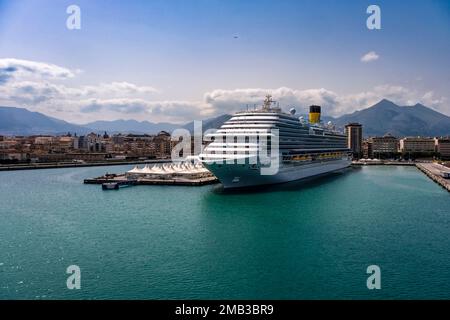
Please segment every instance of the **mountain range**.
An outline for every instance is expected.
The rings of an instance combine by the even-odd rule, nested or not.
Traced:
[[[99,132],[107,131],[109,133],[132,133],[136,134],[143,133],[156,133],[162,131],[166,131],[170,132],[181,126],[169,123],[154,123],[147,121],[125,120],[116,120],[114,121],[97,121],[88,123],[83,126],[92,129],[92,131]]]
[[[89,129],[83,126],[73,124],[65,121],[50,117],[38,112],[32,112],[24,108],[8,107],[4,107],[0,106],[0,134],[5,135],[17,135],[56,134],[61,134],[69,132],[76,132],[80,134],[84,134],[89,132]]]
[[[364,136],[379,136],[388,133],[398,137],[409,136],[443,136],[450,135],[450,117],[436,111],[421,104],[417,104],[413,106],[399,106],[388,100],[384,99],[371,107],[335,118],[324,116],[323,121],[332,121],[338,128],[342,128],[348,123],[353,122],[362,123]],[[177,128],[184,128],[192,132],[195,123],[191,122],[184,125],[165,123],[154,123],[146,121],[126,120],[104,121],[97,121],[81,125],[74,124],[22,108],[10,107],[0,107],[0,134],[5,135],[61,134],[69,132],[80,134],[85,134],[89,132],[128,133],[144,133],[153,134],[163,130],[170,132]],[[226,114],[204,120],[202,124],[202,130],[220,127],[221,124],[229,119],[231,115]]]
[[[363,125],[364,136],[379,136],[388,133],[398,137],[409,136],[442,136],[450,134],[450,117],[433,110],[421,104],[417,104],[413,106],[399,106],[388,100],[384,99],[376,104],[366,109],[342,116],[334,120],[337,126],[342,127],[351,122],[357,122]]]

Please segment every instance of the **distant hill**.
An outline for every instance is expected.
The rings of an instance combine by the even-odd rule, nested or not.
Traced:
[[[398,137],[409,136],[441,136],[450,134],[450,117],[433,110],[420,104],[412,106],[399,106],[388,100],[384,99],[376,104],[366,109],[342,116],[334,120],[335,124],[341,127],[350,122],[357,122],[363,124],[363,132],[364,136],[379,136],[388,133]]]
[[[26,135],[47,134],[52,135],[63,134],[68,132],[80,134],[84,134],[90,131],[90,129],[85,127],[69,123],[65,121],[50,117],[38,112],[32,112],[24,108],[8,107],[4,107],[0,106],[0,134],[5,135]]]
[[[126,133],[143,134],[145,133],[150,134],[154,134],[163,131],[171,132],[175,129],[180,127],[180,125],[173,124],[169,123],[152,123],[148,121],[144,121],[140,122],[135,120],[117,120],[113,121],[97,121],[85,124],[84,126],[91,128],[96,132],[101,132],[106,131],[109,133]]]

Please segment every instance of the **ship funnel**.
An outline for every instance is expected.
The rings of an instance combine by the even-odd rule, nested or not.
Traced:
[[[309,122],[313,124],[318,123],[320,122],[321,108],[320,106],[315,105],[311,105],[310,107],[309,118]]]

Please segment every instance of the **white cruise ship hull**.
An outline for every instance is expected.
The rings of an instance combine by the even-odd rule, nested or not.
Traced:
[[[341,170],[351,165],[351,159],[337,159],[330,161],[330,160],[321,162],[299,165],[281,164],[278,172],[274,175],[261,175],[260,168],[254,168],[248,164],[219,164],[207,161],[202,162],[220,181],[224,187],[228,189],[233,188],[241,188],[283,183],[317,176]]]

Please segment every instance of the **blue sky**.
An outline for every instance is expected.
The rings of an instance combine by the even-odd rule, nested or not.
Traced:
[[[448,1],[427,0],[403,1],[350,1],[186,0],[112,1],[0,0],[0,72],[14,65],[18,73],[8,75],[9,80],[0,85],[0,101],[2,105],[21,106],[79,123],[100,119],[130,119],[181,122],[235,111],[249,103],[258,103],[266,92],[270,92],[284,105],[294,105],[301,109],[312,103],[322,104],[330,115],[337,115],[363,108],[385,97],[401,104],[422,103],[450,115],[450,5]],[[81,30],[67,30],[66,25],[66,7],[76,3],[81,9]],[[381,7],[381,30],[368,30],[366,26],[366,9],[371,3]],[[70,76],[41,72],[51,67],[69,70]],[[362,56],[373,51],[378,59],[368,62],[361,61]]]

